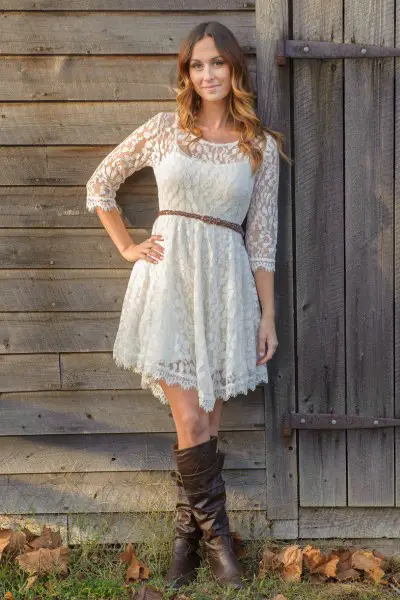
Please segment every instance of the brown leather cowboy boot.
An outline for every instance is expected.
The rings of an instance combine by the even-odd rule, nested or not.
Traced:
[[[186,585],[192,581],[197,575],[196,570],[200,565],[201,559],[199,552],[199,541],[202,536],[202,530],[198,525],[192,513],[191,508],[187,500],[186,494],[181,482],[177,482],[178,486],[178,498],[176,507],[174,536],[172,560],[169,569],[164,578],[164,583],[175,589],[179,589],[181,586]]]
[[[200,566],[201,558],[199,551],[199,542],[203,534],[201,529],[193,515],[178,471],[172,471],[171,475],[178,487],[178,496],[176,505],[173,551],[171,564],[168,571],[164,577],[163,583],[176,590],[182,586],[188,584],[197,576],[196,569]],[[173,452],[176,453],[179,444],[173,444]]]
[[[237,589],[244,588],[241,566],[233,550],[233,543],[229,528],[229,521],[225,506],[226,499],[225,484],[221,474],[225,454],[217,451],[218,438],[214,437],[209,440],[193,447],[176,450],[176,456],[177,464],[192,512],[203,532],[206,555],[216,580],[221,584],[232,585]]]

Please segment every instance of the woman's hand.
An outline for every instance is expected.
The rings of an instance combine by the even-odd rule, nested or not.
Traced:
[[[275,320],[274,316],[264,315],[261,318],[258,333],[258,346],[257,350],[259,358],[256,363],[257,366],[267,363],[273,356],[278,345],[275,327]]]
[[[140,259],[143,259],[151,263],[157,263],[164,258],[164,248],[156,242],[157,239],[162,240],[164,239],[162,235],[154,234],[140,244],[130,244],[126,249],[121,252],[121,254],[127,261],[134,262]]]

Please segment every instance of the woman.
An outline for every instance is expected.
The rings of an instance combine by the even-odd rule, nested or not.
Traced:
[[[113,353],[116,364],[142,374],[141,386],[170,407],[177,431],[177,443],[172,447],[178,470],[172,473],[178,485],[173,558],[164,582],[176,589],[192,580],[200,563],[199,540],[203,536],[207,559],[218,582],[239,588],[244,586],[240,565],[233,550],[225,504],[225,486],[221,474],[225,455],[217,449],[218,432],[223,402],[268,380],[266,363],[272,358],[278,344],[274,320],[274,278],[277,231],[277,199],[279,172],[279,153],[286,157],[282,150],[283,136],[263,126],[256,114],[245,56],[231,31],[217,21],[197,25],[182,43],[178,59],[177,109],[173,112],[160,112],[136,129],[102,161],[87,183],[87,210],[96,212],[123,257],[134,263],[124,301]],[[140,244],[134,244],[123,223],[115,197],[120,184],[134,172],[146,166],[153,167],[158,186],[159,210],[150,237]],[[247,214],[246,233],[240,227]]]

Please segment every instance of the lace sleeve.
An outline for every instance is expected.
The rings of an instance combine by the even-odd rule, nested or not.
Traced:
[[[95,212],[96,206],[106,210],[110,210],[115,207],[120,213],[122,212],[115,199],[117,191],[122,183],[133,173],[147,166],[153,166],[153,159],[156,147],[161,113],[157,113],[131,133],[103,159],[91,176],[86,185],[87,192],[86,209],[90,212]]]
[[[247,217],[245,239],[245,245],[249,256],[250,264],[253,273],[259,268],[269,271],[275,271],[275,259],[278,224],[278,195],[279,173],[279,154],[275,139],[268,134],[266,146],[263,152],[263,162],[255,176],[255,180]]]

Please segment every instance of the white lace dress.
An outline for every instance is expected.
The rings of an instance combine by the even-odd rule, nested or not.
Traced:
[[[170,209],[209,215],[240,224],[247,218],[245,240],[237,231],[182,215],[159,215],[153,223],[152,234],[163,234],[164,259],[155,264],[139,258],[133,265],[123,303],[120,321],[113,349],[113,359],[117,365],[141,374],[141,388],[148,389],[163,403],[169,403],[157,380],[198,390],[199,405],[207,412],[213,410],[217,397],[223,400],[255,389],[257,384],[268,381],[267,364],[256,366],[258,329],[261,313],[253,272],[259,268],[274,272],[277,231],[277,197],[279,173],[279,156],[275,140],[267,134],[260,143],[263,150],[263,166],[252,176],[250,159],[238,149],[238,142],[214,143],[202,139],[188,146],[188,141],[196,137],[180,129],[176,112],[159,112],[135,130],[101,162],[87,183],[87,211],[94,212],[97,206],[107,210],[115,207],[122,212],[116,201],[116,192],[124,180],[134,172],[146,166],[153,167],[158,188],[159,210]]]

